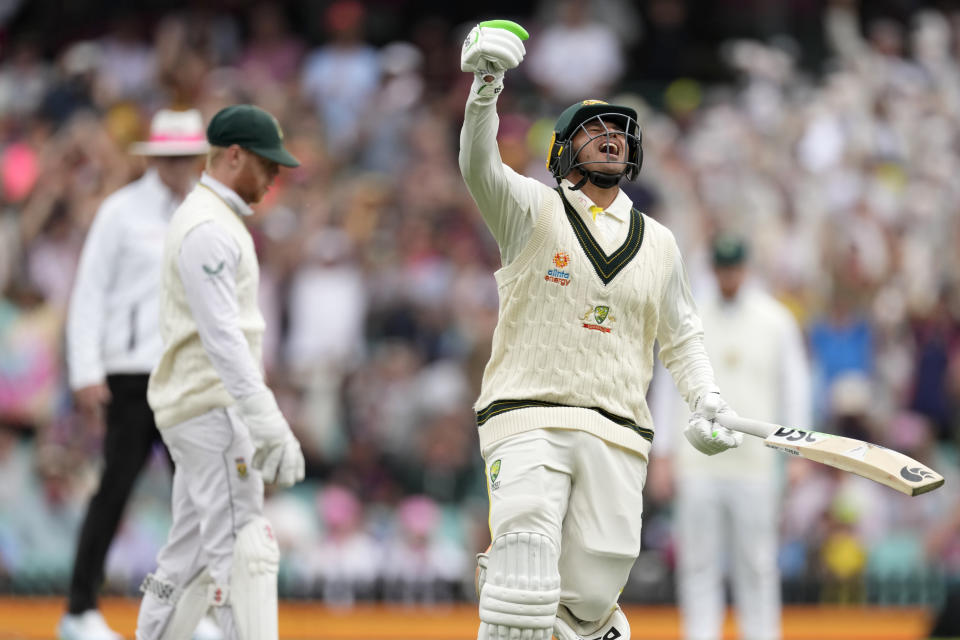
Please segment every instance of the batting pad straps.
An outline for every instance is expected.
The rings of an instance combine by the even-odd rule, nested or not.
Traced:
[[[207,610],[211,605],[222,604],[216,598],[223,599],[223,590],[218,590],[207,569],[203,569],[183,588],[171,617],[161,636],[161,640],[179,640],[192,637],[197,625]]]
[[[602,640],[630,640],[630,628],[626,618],[619,606],[615,607],[602,621],[585,621],[577,619],[566,607],[561,605],[558,609],[554,632],[554,640],[580,640],[587,638]]]
[[[155,597],[159,600],[175,607],[181,595],[181,589],[171,582],[162,579],[151,573],[146,575],[139,588],[142,593],[151,595]]]
[[[510,630],[533,630],[532,640],[551,638],[560,596],[560,579],[558,569],[558,550],[550,539],[540,534],[524,532],[504,534],[495,540],[489,552],[489,563],[481,590],[479,610],[481,620],[488,625],[488,637],[507,637]]]

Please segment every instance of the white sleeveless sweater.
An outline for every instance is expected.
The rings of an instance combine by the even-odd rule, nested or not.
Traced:
[[[556,191],[545,197],[531,236],[518,258],[495,274],[500,298],[499,318],[476,409],[481,449],[509,435],[543,427],[585,430],[612,443],[648,456],[653,436],[653,423],[645,397],[653,369],[654,346],[663,294],[673,267],[673,238],[668,229],[633,209],[626,241],[608,257],[595,239],[595,221],[576,212]]]
[[[240,258],[235,276],[240,328],[246,339],[255,362],[262,362],[262,340],[265,324],[258,305],[259,267],[251,235],[238,214],[207,186],[197,185],[174,214],[167,231],[164,251],[160,306],[160,330],[164,348],[161,360],[150,376],[148,391],[148,400],[159,428],[169,427],[216,408],[228,406],[236,402],[224,385],[204,349],[199,336],[197,326],[189,307],[178,264],[181,245],[187,234],[198,225],[210,221],[218,225],[234,239],[240,249]]]

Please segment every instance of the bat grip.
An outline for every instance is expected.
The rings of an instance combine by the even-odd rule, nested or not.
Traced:
[[[733,415],[722,413],[716,416],[717,422],[722,426],[732,430],[744,433],[765,439],[777,430],[779,426],[774,424]]]

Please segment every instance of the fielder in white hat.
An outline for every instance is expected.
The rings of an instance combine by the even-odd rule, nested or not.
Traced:
[[[99,486],[90,503],[81,529],[69,593],[68,609],[57,627],[59,640],[118,640],[122,637],[110,628],[98,610],[98,592],[104,580],[104,562],[135,480],[156,445],[163,446],[146,396],[149,374],[161,355],[158,317],[162,256],[166,228],[172,214],[199,178],[203,157],[209,149],[201,112],[194,109],[184,111],[162,110],[153,116],[148,140],[131,145],[129,152],[149,158],[145,175],[105,198],[86,237],[69,309],[67,329],[67,357],[71,389],[85,428],[101,429],[104,424],[104,465]],[[214,638],[220,635],[215,625],[201,637]]]

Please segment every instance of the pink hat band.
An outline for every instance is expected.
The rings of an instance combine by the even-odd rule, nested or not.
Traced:
[[[186,111],[161,110],[155,115],[151,124],[151,132],[148,141],[133,143],[130,147],[130,152],[138,155],[157,156],[188,156],[205,154],[210,149],[205,134],[202,116],[198,110],[191,109]]]
[[[148,140],[150,142],[200,142],[205,141],[205,136],[202,134],[180,135],[161,134],[151,134]]]

